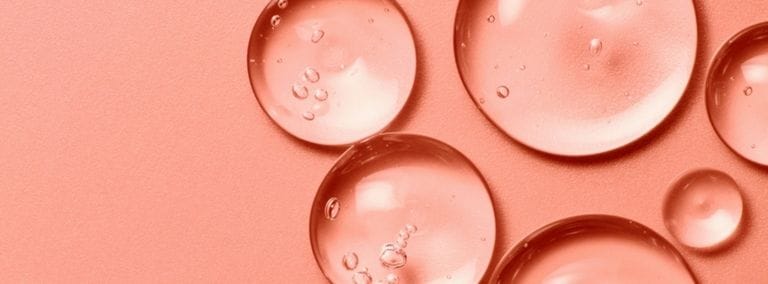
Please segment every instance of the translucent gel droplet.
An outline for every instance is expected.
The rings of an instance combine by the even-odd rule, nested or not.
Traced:
[[[343,267],[347,270],[353,270],[357,268],[358,262],[358,256],[354,253],[349,253],[345,254],[342,260]]]
[[[671,0],[655,5],[644,4],[639,8],[635,1],[500,0],[494,1],[460,0],[455,22],[454,45],[458,69],[468,91],[475,99],[495,93],[498,86],[503,85],[515,92],[503,100],[488,100],[479,107],[493,123],[512,138],[534,149],[551,154],[574,157],[596,155],[621,148],[643,137],[659,125],[672,111],[683,96],[693,71],[697,48],[697,25],[693,0]],[[623,93],[631,90],[635,95],[628,99],[616,99]],[[495,15],[495,24],[488,24],[487,15]],[[648,27],[669,27],[662,33]],[[633,42],[643,42],[635,47]]]
[[[325,209],[325,215],[326,219],[331,220],[335,220],[340,210],[340,203],[337,198],[333,197],[326,202]]]
[[[408,240],[410,238],[410,234],[404,229],[403,229],[398,233],[398,237],[404,240]]]
[[[734,152],[748,160],[764,166],[768,166],[768,21],[747,28],[735,35],[720,48],[710,67],[706,88],[706,94],[707,106],[711,122],[719,136]]]
[[[631,284],[656,283],[696,283],[695,278],[684,260],[671,244],[647,227],[623,218],[601,215],[591,215],[568,218],[546,226],[531,235],[505,255],[492,275],[490,283],[536,283],[556,284],[560,283],[579,284],[604,283]]]
[[[277,4],[280,9],[284,9],[286,8],[288,4],[288,0],[278,0]]]
[[[666,227],[679,243],[691,248],[707,250],[720,248],[733,238],[740,226],[743,213],[743,201],[737,184],[730,176],[720,171],[706,169],[691,172],[683,176],[672,185],[665,201],[663,214]]]
[[[317,192],[310,216],[310,240],[317,263],[331,283],[349,283],[350,272],[339,262],[347,252],[354,251],[359,258],[359,266],[369,267],[370,276],[380,281],[395,269],[401,283],[425,283],[445,281],[445,275],[451,274],[457,283],[478,283],[485,273],[493,253],[496,231],[495,218],[491,200],[483,178],[472,163],[460,153],[446,144],[424,136],[405,134],[382,134],[353,146],[343,154],[327,175]],[[337,197],[343,211],[338,219],[331,221],[324,216],[327,199]],[[409,235],[408,243],[399,238],[399,232],[404,229]],[[388,243],[387,250],[381,250]]]
[[[361,270],[354,273],[352,279],[354,284],[369,284],[373,282],[372,276],[370,274],[367,268],[365,268]]]
[[[301,140],[321,145],[346,146],[381,132],[394,120],[404,107],[409,98],[415,81],[416,67],[416,54],[415,43],[407,20],[395,0],[325,0],[321,1],[303,0],[290,0],[290,5],[283,10],[277,0],[273,0],[263,10],[254,27],[249,43],[248,58],[256,60],[248,68],[251,85],[261,107],[283,130]],[[320,119],[315,119],[310,124],[302,115],[312,107],[310,100],[297,100],[289,94],[287,88],[298,81],[309,89],[310,97],[319,89],[329,90],[331,95],[327,100],[327,110]],[[273,26],[273,16],[279,15],[279,26]],[[375,24],[367,24],[368,18],[376,18]]]
[[[281,22],[281,16],[279,15],[273,15],[271,19],[271,24],[272,28],[276,28]]]
[[[487,18],[487,21],[490,23],[494,23],[496,19],[495,16],[491,15]]]
[[[381,265],[388,269],[397,269],[401,268],[406,265],[407,261],[407,256],[406,251],[394,244],[386,244],[382,249],[379,258]]]

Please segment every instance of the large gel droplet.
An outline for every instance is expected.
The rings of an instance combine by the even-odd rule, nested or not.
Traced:
[[[643,137],[660,124],[672,111],[684,94],[694,67],[697,47],[697,25],[694,6],[691,0],[647,1],[638,6],[635,1],[617,0],[566,1],[558,0],[496,0],[492,1],[462,0],[459,4],[455,23],[454,46],[459,71],[465,86],[487,118],[512,138],[539,151],[565,156],[585,156],[605,153],[627,145]],[[509,93],[497,91],[499,86],[507,86]],[[495,15],[495,21],[489,25],[488,15]],[[663,32],[652,27],[664,27]],[[637,95],[625,96],[628,91]],[[505,99],[488,99],[496,96]]]
[[[324,274],[332,283],[348,283],[352,273],[342,260],[350,252],[355,252],[358,261],[357,268],[366,267],[374,281],[385,280],[390,273],[396,273],[401,283],[441,283],[446,281],[446,275],[451,275],[454,283],[478,283],[488,268],[493,252],[496,231],[494,210],[484,179],[472,163],[457,150],[439,141],[419,135],[401,134],[383,134],[352,146],[329,172],[318,190],[310,218],[310,238],[316,260]],[[338,216],[333,220],[326,219],[327,205],[330,198],[337,198],[341,207]]]
[[[491,278],[490,283],[555,284],[565,283],[576,284],[608,283],[625,284],[668,283],[696,283],[695,278],[684,260],[671,244],[650,229],[638,223],[618,217],[599,215],[589,215],[570,218],[553,223],[535,232],[504,256]]]
[[[321,1],[303,0],[291,0],[289,5],[273,0],[266,7],[257,21],[251,36],[248,51],[250,81],[260,105],[273,121],[290,134],[302,140],[317,144],[334,146],[348,145],[381,132],[397,117],[407,102],[415,81],[416,67],[416,53],[415,44],[408,21],[396,2],[392,0],[325,0]],[[308,119],[306,113],[312,110],[313,101],[304,99],[318,92],[322,93],[316,100],[327,101],[327,111],[313,113],[312,119]],[[368,18],[376,18],[375,24],[368,24]],[[324,92],[333,95],[324,98]]]
[[[764,166],[768,166],[768,21],[750,27],[738,33],[723,45],[715,57],[709,71],[706,88],[707,107],[712,124],[721,139],[735,152],[746,159]]]

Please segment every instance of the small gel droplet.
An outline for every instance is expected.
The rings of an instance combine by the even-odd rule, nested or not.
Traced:
[[[280,9],[284,9],[286,8],[288,4],[288,0],[278,0],[278,3],[277,4]]]
[[[386,283],[389,284],[398,284],[399,281],[399,277],[397,275],[393,274],[388,274],[386,278]]]
[[[335,220],[340,210],[340,202],[336,197],[332,197],[326,202],[325,211],[324,210],[326,219],[331,220]],[[311,116],[314,118],[314,115]]]
[[[527,69],[526,65],[521,65],[519,68],[520,71],[523,71]]]
[[[753,92],[753,88],[750,86],[749,86],[745,88],[743,92],[745,96],[751,96]]]
[[[487,18],[487,21],[490,23],[494,23],[496,19],[495,16],[491,15]]]
[[[358,284],[368,284],[372,283],[373,280],[367,268],[365,268],[361,270],[354,273],[353,278],[352,276],[353,283]]]

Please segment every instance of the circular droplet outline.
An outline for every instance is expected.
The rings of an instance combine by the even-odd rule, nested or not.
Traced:
[[[374,132],[353,141],[347,141],[335,143],[325,143],[306,138],[286,128],[273,118],[261,101],[252,79],[253,75],[250,66],[253,64],[251,54],[253,39],[260,37],[257,31],[257,27],[264,21],[271,24],[271,14],[268,13],[274,5],[278,11],[285,10],[278,7],[278,0],[270,0],[262,10],[253,25],[249,39],[249,43],[246,52],[246,69],[248,73],[248,81],[254,96],[259,106],[262,110],[279,129],[290,136],[307,143],[321,146],[336,147],[347,147],[375,136],[385,133],[395,121],[399,119],[402,113],[412,100],[413,95],[416,89],[416,81],[420,68],[418,45],[415,37],[415,33],[410,19],[400,4],[394,0],[385,0],[391,3],[396,13],[398,13],[403,20],[407,28],[408,33],[413,43],[413,56],[415,59],[412,82],[410,89],[401,107],[397,110],[397,114],[387,123]],[[392,12],[392,8],[386,8],[387,13]]]
[[[624,232],[628,229],[633,230],[629,233],[635,233],[639,235],[643,235],[655,240],[659,241],[658,245],[672,255],[688,272],[693,279],[694,283],[698,283],[696,276],[690,266],[679,251],[667,240],[653,230],[638,222],[625,218],[612,215],[593,214],[591,215],[582,215],[570,217],[553,222],[538,229],[526,237],[511,249],[505,253],[495,267],[488,283],[499,283],[499,279],[510,263],[517,259],[528,258],[533,256],[537,251],[538,246],[530,244],[545,243],[552,243],[561,239],[562,232],[569,232],[576,233],[592,229],[618,231]],[[517,267],[518,270],[522,267]]]
[[[684,172],[676,177],[667,187],[667,191],[664,196],[662,203],[662,219],[664,222],[665,229],[669,232],[675,242],[684,247],[693,251],[704,253],[716,252],[727,248],[732,245],[741,234],[744,229],[744,224],[743,224],[747,209],[744,200],[744,195],[737,181],[730,175],[723,171],[712,168],[696,168]],[[739,221],[739,224],[730,237],[714,245],[706,247],[696,247],[690,246],[680,241],[676,235],[672,231],[666,221],[667,204],[674,193],[674,189],[678,187],[679,183],[686,181],[691,176],[701,172],[708,172],[715,173],[723,177],[727,178],[727,181],[735,185],[735,189],[741,198],[742,205],[742,209]]]
[[[736,150],[725,138],[715,124],[712,109],[710,108],[711,100],[709,92],[715,83],[712,81],[716,71],[714,67],[721,65],[723,57],[737,41],[742,40],[751,35],[751,33],[761,29],[765,29],[768,30],[768,21],[764,21],[744,28],[733,35],[721,44],[717,51],[710,60],[706,76],[704,90],[705,104],[710,124],[718,137],[730,150],[738,156],[747,161],[764,167],[768,167],[768,163],[759,162]]]
[[[321,183],[316,190],[315,196],[311,205],[309,220],[317,218],[316,214],[325,214],[312,209],[317,208],[318,204],[325,204],[326,201],[321,200],[320,190],[326,186],[329,181],[328,178],[334,172],[344,170],[340,166],[344,165],[346,161],[350,159],[359,151],[365,151],[365,146],[368,142],[385,137],[396,137],[400,138],[404,137],[416,139],[421,139],[436,143],[455,153],[459,158],[463,159],[474,172],[482,183],[486,191],[493,213],[494,224],[493,233],[483,241],[492,240],[492,249],[493,253],[482,275],[479,279],[487,279],[492,272],[493,258],[498,247],[497,238],[498,231],[496,206],[491,194],[490,187],[486,179],[478,167],[463,153],[454,147],[440,140],[425,135],[405,132],[384,132],[365,139],[353,145],[346,150],[337,158],[332,167],[326,174]],[[314,222],[309,222],[309,238],[312,249],[315,262],[325,278],[332,283],[332,280],[323,268],[317,256],[321,254],[318,250],[318,245],[314,242],[315,226]],[[414,232],[418,230],[416,226]]]

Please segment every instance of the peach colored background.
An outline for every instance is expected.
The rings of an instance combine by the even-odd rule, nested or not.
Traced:
[[[314,191],[341,151],[305,145],[281,132],[259,108],[248,83],[245,54],[251,28],[266,0],[198,4],[187,1],[78,1],[0,1],[0,279],[4,282],[271,282],[296,283],[325,281],[313,259],[308,238],[308,215]],[[703,283],[758,283],[768,278],[768,210],[768,170],[745,162],[727,149],[716,136],[707,119],[702,88],[706,65],[718,46],[733,33],[755,22],[768,20],[768,3],[762,0],[728,1],[696,1],[700,24],[700,53],[690,90],[676,111],[651,137],[619,153],[594,159],[568,160],[537,154],[513,142],[490,124],[474,106],[462,86],[453,60],[452,35],[456,0],[400,0],[414,27],[421,64],[413,100],[391,130],[425,133],[453,145],[470,157],[488,178],[496,205],[499,230],[498,254],[505,251],[530,232],[556,219],[582,213],[607,213],[631,218],[648,225],[669,239],[661,218],[661,203],[668,184],[682,172],[695,167],[715,167],[731,173],[743,187],[748,212],[744,234],[731,249],[710,256],[681,250]],[[662,33],[665,27],[648,26]]]

